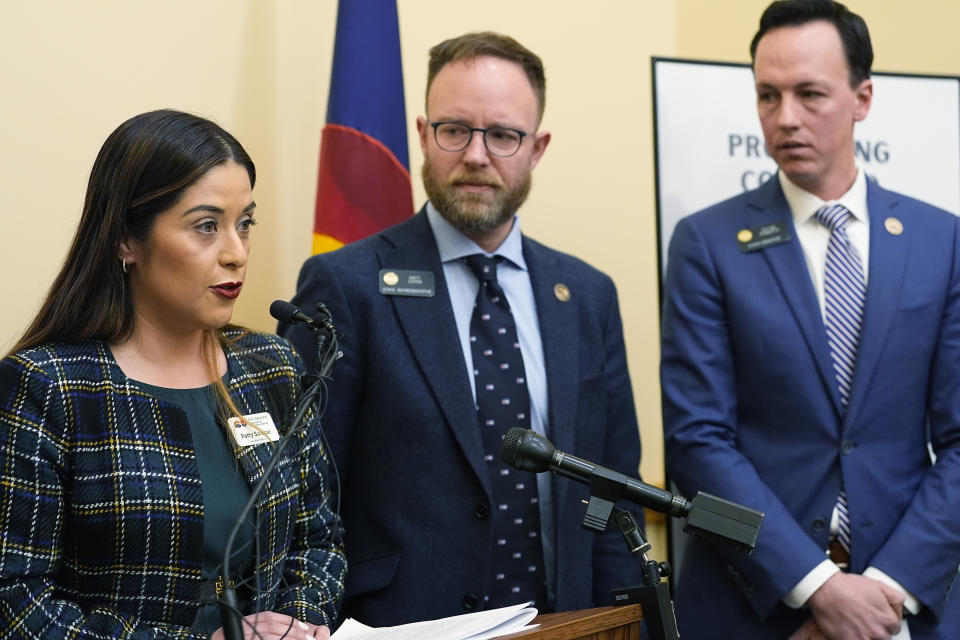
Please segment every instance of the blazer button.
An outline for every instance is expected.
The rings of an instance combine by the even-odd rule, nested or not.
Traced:
[[[465,610],[474,610],[478,607],[479,603],[479,598],[475,595],[469,594],[463,597],[462,603]]]
[[[855,449],[856,443],[852,441],[848,440],[844,440],[841,445],[841,450],[843,454],[848,455]]]
[[[812,520],[811,527],[814,532],[819,532],[823,531],[826,527],[826,521],[823,517],[819,517]]]
[[[476,505],[475,509],[474,514],[477,519],[485,519],[489,517],[490,513],[490,508],[485,504],[481,503]]]

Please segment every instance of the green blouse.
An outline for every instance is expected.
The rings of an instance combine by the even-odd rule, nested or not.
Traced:
[[[138,385],[161,401],[174,405],[185,412],[190,426],[202,486],[204,510],[203,533],[203,578],[206,584],[204,595],[214,598],[212,583],[222,577],[221,569],[227,537],[250,496],[251,491],[238,466],[229,437],[216,418],[217,402],[213,384],[205,387],[183,389],[159,387],[137,381]],[[254,517],[251,512],[246,519],[246,526],[241,527],[234,542],[231,563],[234,578],[249,574],[254,530]],[[210,603],[200,606],[193,630],[210,633],[222,626],[219,608]],[[238,596],[242,606],[244,599],[241,590]]]

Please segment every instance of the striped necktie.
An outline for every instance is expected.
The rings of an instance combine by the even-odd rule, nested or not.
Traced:
[[[834,371],[842,406],[845,411],[849,402],[863,316],[866,287],[862,259],[850,241],[845,227],[853,215],[840,204],[823,206],[813,216],[831,232],[826,256],[824,280],[825,325]],[[837,539],[849,554],[851,538],[849,512],[845,491],[841,489],[837,503],[838,525]]]

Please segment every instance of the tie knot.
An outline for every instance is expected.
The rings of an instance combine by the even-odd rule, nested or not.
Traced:
[[[480,282],[497,282],[497,265],[501,258],[499,256],[489,257],[482,254],[474,254],[466,257],[466,262],[468,266]]]
[[[842,230],[853,215],[847,208],[840,204],[834,204],[832,205],[826,205],[820,208],[814,215],[815,219],[831,231]]]

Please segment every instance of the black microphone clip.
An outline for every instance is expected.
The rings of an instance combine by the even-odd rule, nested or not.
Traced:
[[[332,334],[340,337],[334,326],[332,319],[332,315],[327,306],[322,301],[316,303],[315,307],[318,314],[311,319],[313,322],[318,324],[327,330]]]

